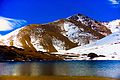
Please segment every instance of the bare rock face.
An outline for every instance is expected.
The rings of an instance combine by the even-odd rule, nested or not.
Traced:
[[[67,50],[75,47],[84,45],[90,43],[94,41],[102,38],[106,36],[107,35],[111,34],[111,31],[106,27],[99,22],[95,21],[90,18],[80,14],[77,14],[65,19],[63,19],[53,22],[45,24],[34,24],[28,25],[24,27],[14,31],[11,33],[7,35],[2,38],[0,38],[0,44],[10,46],[14,46],[20,48],[22,48],[29,51],[31,50],[34,51],[43,51],[52,52],[56,52],[60,50]]]

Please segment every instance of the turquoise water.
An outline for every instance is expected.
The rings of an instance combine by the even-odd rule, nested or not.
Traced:
[[[72,76],[96,76],[105,77],[120,78],[120,61],[114,61],[110,60],[112,61],[55,61],[39,62],[1,62],[0,65],[0,75],[27,75],[31,76],[48,75],[54,75],[67,76],[65,75]]]

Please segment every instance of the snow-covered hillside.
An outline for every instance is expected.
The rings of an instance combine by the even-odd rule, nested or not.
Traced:
[[[82,60],[89,60],[89,57],[87,57],[88,54],[93,53],[97,54],[98,55],[104,55],[104,57],[95,57],[94,60],[102,60],[100,59],[105,60],[116,60],[120,59],[120,48],[119,50],[120,46],[120,32],[117,32],[113,33],[111,35],[107,36],[106,37],[99,40],[93,43],[85,45],[81,47],[81,46],[75,48],[65,51],[58,52],[57,54],[64,54],[68,53],[79,54],[80,56],[76,58],[73,59]],[[84,55],[85,54],[87,55]]]
[[[98,56],[93,58],[93,60],[119,60],[120,58],[120,49],[119,51],[120,45],[120,19],[116,19],[118,20],[114,20],[110,22],[106,22],[102,24],[108,27],[106,28],[109,28],[111,30],[112,34],[109,35],[99,40],[98,40],[95,42],[82,46],[77,47],[66,51],[60,51],[56,54],[72,54],[79,55],[79,57],[75,58],[72,59],[79,60],[88,60],[91,58],[87,56],[91,53],[95,53],[94,54],[98,55]],[[100,57],[97,57],[99,56],[100,54]]]
[[[104,25],[110,29],[112,33],[120,31],[120,19],[116,19],[118,20],[114,20],[109,22],[103,22],[103,26]]]

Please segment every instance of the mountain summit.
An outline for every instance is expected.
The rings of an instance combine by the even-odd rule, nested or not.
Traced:
[[[16,47],[26,49],[24,50],[40,51],[55,52],[61,50],[66,50],[79,46],[83,46],[83,45],[91,43],[104,37],[110,34],[111,34],[111,30],[109,29],[101,23],[90,18],[84,15],[80,14],[76,14],[76,15],[71,16],[65,19],[61,19],[56,21],[45,24],[31,24],[24,27],[18,29],[0,38],[0,43],[1,45],[14,46]]]

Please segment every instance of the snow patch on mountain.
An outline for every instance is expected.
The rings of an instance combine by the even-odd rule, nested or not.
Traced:
[[[82,29],[80,29],[76,26],[73,24],[69,22],[65,22],[64,24],[64,28],[66,33],[66,37],[67,35],[69,39],[74,42],[77,43],[79,42],[79,39],[77,39],[81,36],[79,35],[82,31],[83,32],[84,29],[80,28]]]

